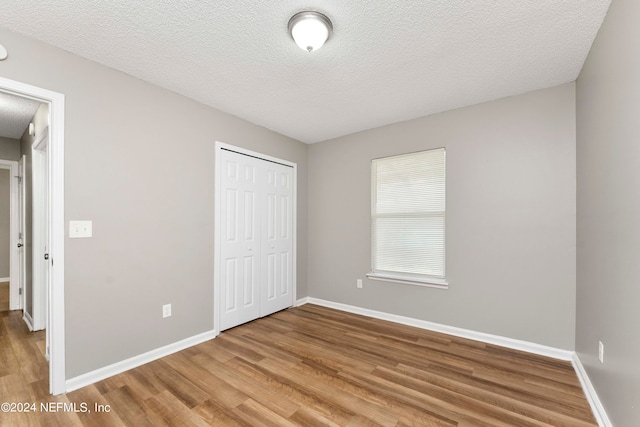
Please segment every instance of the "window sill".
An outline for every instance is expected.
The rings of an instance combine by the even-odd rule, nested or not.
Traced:
[[[449,285],[446,279],[432,278],[415,278],[397,275],[381,273],[371,272],[366,274],[369,279],[383,281],[419,286],[436,288],[441,289],[448,289]]]

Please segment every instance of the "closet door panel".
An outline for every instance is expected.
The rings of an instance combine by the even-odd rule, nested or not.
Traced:
[[[266,211],[263,222],[264,226],[262,247],[264,259],[268,260],[263,267],[263,275],[266,279],[261,305],[261,315],[264,316],[283,309],[293,305],[292,278],[292,266],[291,262],[293,247],[292,230],[293,206],[292,202],[293,190],[293,169],[289,167],[275,163],[265,162],[266,170],[265,191]]]
[[[254,319],[260,316],[260,263],[259,204],[261,185],[259,178],[260,166],[256,159],[227,151],[221,151],[223,172],[221,186],[224,195],[221,199],[222,230],[221,249],[222,262],[220,264],[224,269],[221,275],[223,282],[221,287],[223,303],[221,317],[221,331]]]

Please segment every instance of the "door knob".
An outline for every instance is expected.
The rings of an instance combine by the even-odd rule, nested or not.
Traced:
[[[19,248],[23,247],[23,244],[22,243],[18,243],[17,246]]]

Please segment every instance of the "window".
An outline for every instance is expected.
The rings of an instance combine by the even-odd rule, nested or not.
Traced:
[[[372,160],[372,210],[371,215],[372,237],[372,272],[366,276],[376,279],[405,283],[441,287],[447,287],[445,274],[445,148],[426,151]]]

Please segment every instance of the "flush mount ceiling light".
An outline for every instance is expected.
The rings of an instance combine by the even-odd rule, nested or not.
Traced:
[[[309,52],[319,49],[331,35],[333,29],[331,21],[324,15],[320,13],[311,11],[304,11],[293,15],[289,21],[288,26],[289,33],[300,48]]]

